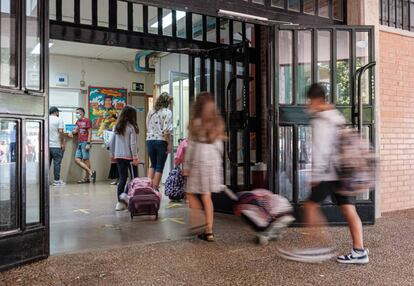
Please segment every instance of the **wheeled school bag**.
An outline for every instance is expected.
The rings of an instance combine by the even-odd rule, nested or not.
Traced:
[[[185,178],[182,173],[182,172],[181,168],[177,166],[170,172],[168,177],[165,183],[165,195],[169,197],[170,200],[175,201],[179,201],[183,199],[184,198]]]
[[[156,220],[158,219],[158,213],[160,206],[160,195],[158,191],[154,189],[152,185],[152,181],[148,178],[144,177],[137,177],[132,180],[128,185],[128,198],[129,196],[128,209],[132,220],[134,216],[150,215],[154,215]]]

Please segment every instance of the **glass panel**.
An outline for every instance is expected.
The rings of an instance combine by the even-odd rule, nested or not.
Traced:
[[[350,83],[350,33],[347,31],[337,31],[337,51],[336,74],[336,86],[337,104],[344,105],[350,105],[351,96]]]
[[[284,4],[285,0],[272,0],[271,3],[272,6],[280,8],[284,8],[285,7]]]
[[[0,27],[1,39],[0,46],[1,50],[0,55],[1,64],[0,68],[1,72],[1,86],[14,87],[17,85],[16,80],[16,15],[16,1],[12,0],[1,0],[1,6]]]
[[[197,14],[193,14],[192,17],[192,27],[193,39],[196,40],[202,41],[203,31],[202,15]]]
[[[409,0],[404,0],[403,5],[404,5],[403,10],[403,29],[409,29],[409,16],[410,18],[409,11]]]
[[[402,0],[397,0],[397,22],[398,26],[396,27],[401,28],[402,28]]]
[[[92,0],[81,0],[80,3],[80,20],[81,24],[91,25],[92,23]],[[118,17],[119,19],[119,14]]]
[[[264,0],[252,0],[252,3],[260,4],[264,5]]]
[[[254,79],[249,83],[249,92],[250,112],[250,116],[255,117],[257,113],[256,108],[256,70],[257,66],[254,64],[250,64],[249,67],[249,76]]]
[[[243,137],[243,133],[244,132],[240,131],[238,132],[237,133],[237,161],[238,165],[237,170],[237,181],[239,186],[244,185],[244,169],[243,165],[244,161],[244,153],[243,155],[244,150]]]
[[[382,21],[388,21],[388,0],[383,0],[381,1],[382,7]],[[387,23],[382,23],[385,24]]]
[[[229,32],[230,34],[229,26],[229,20],[227,19],[220,19],[220,43],[223,44],[229,44],[230,42],[229,40],[230,38]]]
[[[369,63],[369,48],[370,50],[369,41],[369,32],[356,32],[356,67],[357,69],[362,67]],[[366,71],[362,78],[361,83],[362,99],[364,104],[368,104],[370,100],[370,72]]]
[[[292,94],[293,78],[293,72],[292,68],[293,64],[293,51],[292,38],[293,34],[292,31],[280,31],[279,34],[279,104],[292,104],[293,98]]]
[[[414,1],[411,1],[410,16],[411,31],[412,30],[414,30]]]
[[[255,47],[255,38],[254,33],[255,31],[254,24],[252,24],[246,23],[246,38],[249,42],[249,46],[251,47]]]
[[[327,96],[326,100],[329,100],[331,93],[331,60],[332,62],[331,55],[331,31],[318,31],[317,34],[318,38],[317,42],[318,46],[318,55],[317,76],[317,80],[320,84],[324,86],[327,92]]]
[[[300,0],[288,0],[288,8],[289,10],[300,11]]]
[[[243,41],[242,30],[242,23],[237,21],[234,21],[233,24],[233,43],[235,44],[239,43]]]
[[[319,0],[319,16],[326,17],[328,18],[329,16],[329,0]]]
[[[65,1],[62,1],[62,21],[67,22],[74,22],[74,0],[69,0]]]
[[[172,36],[172,11],[168,9],[163,9],[163,35],[168,36]]]
[[[194,61],[194,95],[197,96],[201,91],[201,62],[200,58],[195,58]]]
[[[315,10],[316,6],[315,4],[315,0],[304,0],[304,12],[308,14],[315,14]]]
[[[143,32],[143,6],[140,4],[135,4],[134,2],[133,7],[133,30],[139,32]]]
[[[117,28],[123,30],[127,30],[128,28],[128,7],[127,2],[123,1],[117,1]]]
[[[210,59],[205,59],[205,70],[206,86],[206,91],[212,92],[211,91],[211,86],[210,88],[211,82],[210,65]]]
[[[214,17],[209,17],[208,15],[207,20],[207,41],[211,42],[215,42],[217,41],[216,24],[216,18]]]
[[[17,191],[16,187],[17,171],[17,166],[16,162],[17,154],[16,142],[17,130],[17,123],[9,120],[0,119],[0,232],[13,230],[18,228],[17,211],[18,211],[17,204]]]
[[[368,126],[363,126],[362,130],[362,134],[363,140],[367,141],[366,142],[366,144],[370,144],[370,127]],[[370,194],[368,191],[367,193],[363,193],[357,196],[357,200],[369,200],[370,198]]]
[[[25,144],[26,160],[26,222],[27,224],[40,222],[40,171],[41,163],[40,165],[41,158],[40,153],[41,131],[40,122],[26,122],[26,140]]]
[[[177,30],[177,37],[184,38],[186,38],[186,13],[182,11],[176,11]]]
[[[220,61],[215,60],[215,87],[214,85],[215,102],[221,104],[217,104],[218,107],[222,109],[223,107],[223,105],[220,100],[221,100],[220,95],[221,97],[222,87],[222,65]]]
[[[154,34],[158,34],[158,8],[156,7],[148,6],[148,32]]]
[[[237,79],[236,82],[236,110],[239,111],[240,111],[244,110],[243,101],[244,88],[244,84],[242,79]],[[237,62],[237,75],[242,76],[244,75],[244,70],[243,63]]]
[[[56,0],[49,0],[49,19],[52,20],[56,20]],[[10,0],[3,1],[3,0],[1,2],[2,9],[1,10],[4,14],[3,9],[4,11],[4,5],[7,5],[7,8],[10,4]],[[7,4],[4,4],[5,3]]]
[[[39,13],[39,9],[38,0],[27,0],[26,3],[26,88],[34,90],[40,90],[40,54],[42,53],[40,45],[40,32]]]
[[[289,201],[293,200],[293,127],[280,127],[279,130],[279,194],[285,196]]]
[[[172,90],[173,104],[173,146],[175,151],[179,144],[178,142],[181,137],[181,125],[182,123],[180,119],[181,110],[180,109],[182,103],[181,100],[181,82],[182,81],[178,80],[173,82]]]
[[[333,13],[334,19],[336,19],[342,21],[343,19],[343,1],[341,0],[333,0]]]
[[[109,12],[108,14],[109,6],[109,1],[107,0],[98,0],[98,26],[107,27],[109,27]],[[64,2],[63,0],[62,2]]]
[[[297,94],[297,98],[298,98],[297,102],[300,104],[304,104],[307,102],[306,95],[307,88],[311,85],[312,81],[312,31],[298,31],[298,69],[297,88],[298,86]]]
[[[389,0],[389,13],[390,25],[395,27],[395,1],[391,0]]]
[[[227,87],[232,75],[232,66],[230,62],[231,61],[225,61],[225,79],[224,86],[226,90],[228,88]],[[229,154],[227,153],[227,149],[226,150],[225,162],[226,172],[225,170],[226,177],[225,179],[227,184],[230,184],[231,180],[230,181],[231,175],[231,164],[229,158]],[[230,103],[226,95],[225,97],[225,103],[222,105],[226,106],[226,108],[225,112],[226,116],[229,116],[230,110],[230,106],[227,105]],[[227,148],[230,142],[227,139],[226,146]]]
[[[304,201],[308,199],[311,190],[309,182],[311,181],[312,161],[312,130],[310,126],[299,126],[298,129],[298,177],[299,197],[299,201]]]

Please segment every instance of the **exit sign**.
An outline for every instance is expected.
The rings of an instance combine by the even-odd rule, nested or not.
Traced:
[[[145,91],[145,88],[144,83],[133,82],[132,85],[132,91],[143,92]]]

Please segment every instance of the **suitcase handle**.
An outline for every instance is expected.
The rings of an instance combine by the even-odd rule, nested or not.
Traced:
[[[130,168],[131,176],[134,176],[135,179],[135,176],[134,167],[137,167],[137,177],[139,177],[139,166],[142,166],[144,176],[145,174],[145,164],[144,162],[140,162],[138,165],[138,166],[133,165],[132,161],[130,164]]]

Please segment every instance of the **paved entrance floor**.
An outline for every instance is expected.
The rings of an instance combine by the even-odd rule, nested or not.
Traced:
[[[51,187],[50,205],[51,239],[51,254],[55,254],[73,252],[125,245],[136,242],[147,243],[182,239],[185,234],[186,207],[184,203],[170,203],[168,198],[163,198],[160,210],[160,219],[156,222],[154,217],[136,217],[131,221],[128,211],[115,212],[115,205],[117,201],[115,187],[106,182],[101,182],[94,184],[72,184],[62,187]]]
[[[270,243],[267,247],[255,245],[251,231],[234,216],[217,215],[216,224],[216,242],[208,243],[192,238],[173,241],[138,243],[131,245],[82,252],[73,254],[55,255],[46,260],[14,269],[0,274],[0,285],[213,285],[414,285],[414,210],[386,214],[373,226],[365,227],[366,243],[370,250],[370,264],[364,266],[340,265],[333,261],[320,264],[305,264],[283,260],[276,255],[276,245],[287,245],[298,242],[298,237],[305,232],[303,228],[290,228],[282,241]],[[339,252],[349,251],[349,236],[346,228],[334,227],[329,229],[335,238]]]

